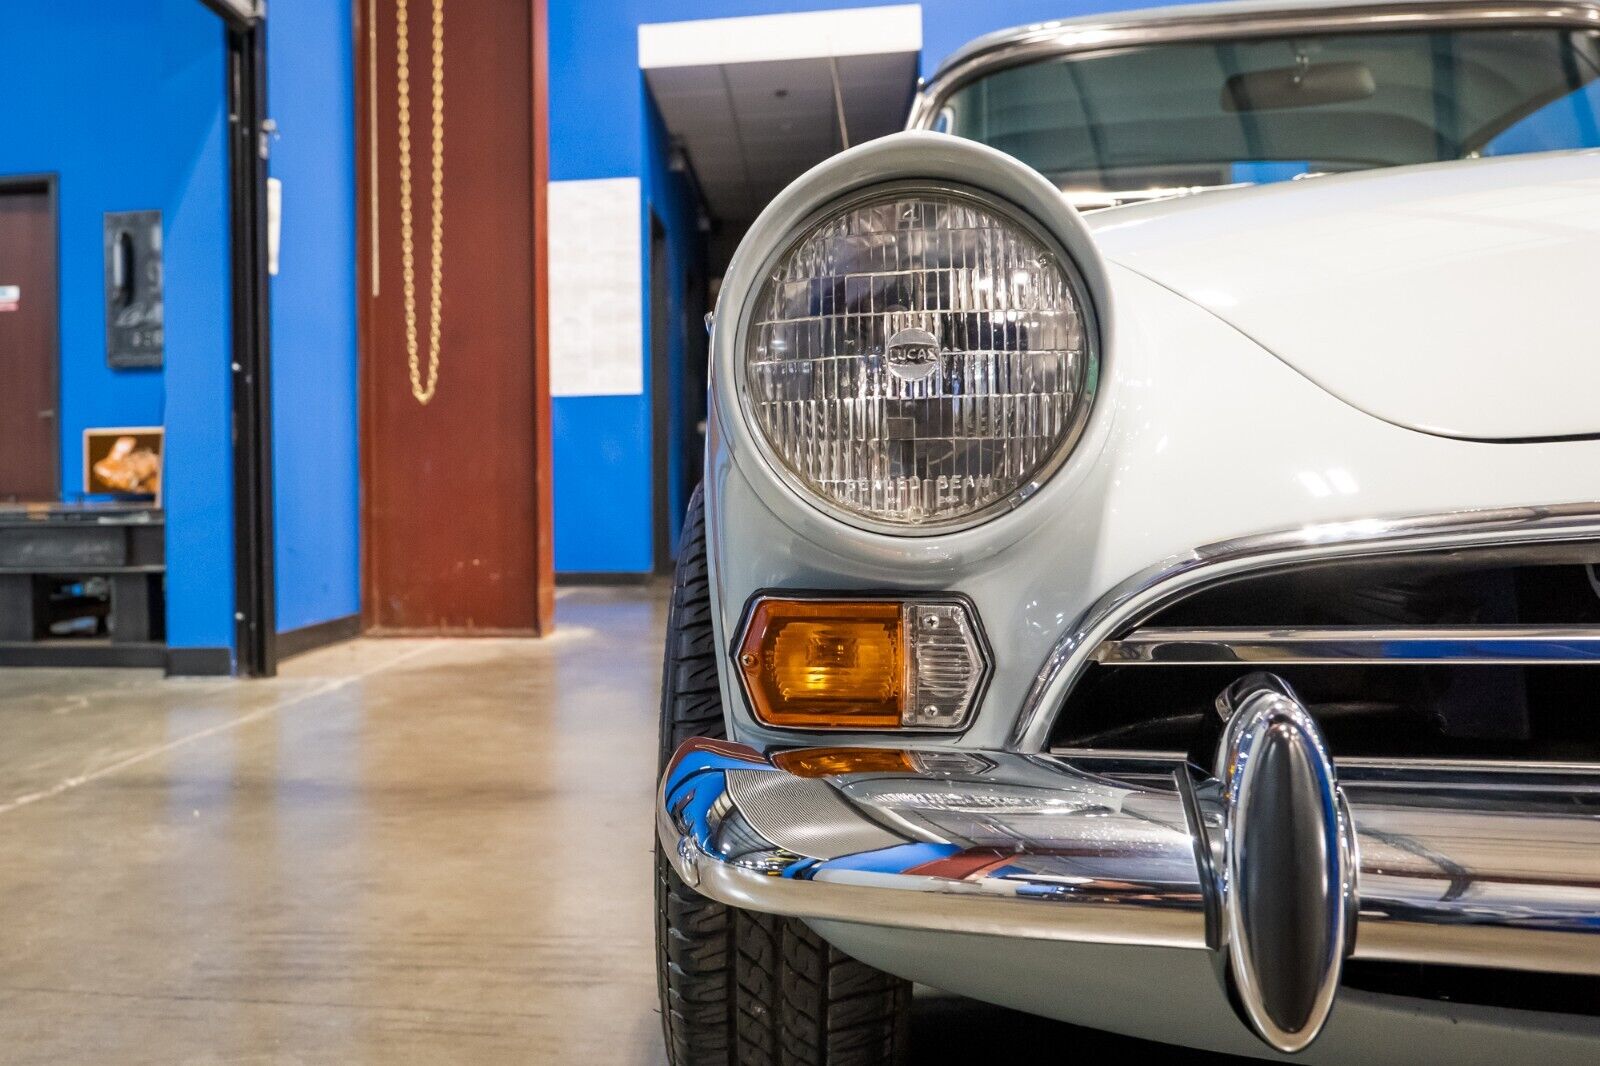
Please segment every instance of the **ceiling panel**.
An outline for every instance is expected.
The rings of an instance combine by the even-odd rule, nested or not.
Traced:
[[[748,20],[729,20],[727,48],[716,43],[718,20],[640,28],[642,70],[671,136],[681,143],[694,169],[711,216],[730,223],[746,223],[789,181],[842,147],[835,90],[835,71],[851,144],[901,129],[915,85],[920,52],[920,9],[910,4],[897,15],[901,29],[866,42],[858,35],[829,31],[806,39],[821,42],[809,55],[810,46],[793,40],[781,47],[754,48]],[[865,26],[858,13],[842,13],[858,20],[851,26]],[[914,34],[904,19],[915,17]],[[779,32],[775,23],[760,32]],[[752,55],[774,57],[750,61]],[[851,54],[854,48],[873,54]]]

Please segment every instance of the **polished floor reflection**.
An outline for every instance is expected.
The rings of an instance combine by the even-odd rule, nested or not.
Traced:
[[[546,641],[362,641],[300,657],[271,682],[167,680],[149,672],[0,670],[0,1063],[585,1063],[660,1066],[651,951],[650,820],[663,590],[566,590],[558,602],[560,634]],[[1101,1045],[1106,1050],[1177,1062],[1149,1045],[1094,1040],[1089,1034],[937,995],[918,998],[917,1063],[950,1063]]]

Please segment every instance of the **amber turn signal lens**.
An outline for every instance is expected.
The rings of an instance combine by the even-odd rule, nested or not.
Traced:
[[[871,730],[900,729],[955,730],[963,727],[976,704],[990,667],[987,650],[968,604],[950,598],[866,599],[782,599],[762,597],[755,600],[738,647],[738,669],[755,718],[770,726],[806,729]]]
[[[907,751],[884,748],[814,748],[781,752],[773,757],[773,764],[796,777],[814,778],[861,773],[916,773],[916,767]]]
[[[807,601],[763,600],[757,605],[740,648],[739,665],[758,718],[771,725],[828,728],[886,728],[900,725],[904,671],[900,604],[882,601]]]

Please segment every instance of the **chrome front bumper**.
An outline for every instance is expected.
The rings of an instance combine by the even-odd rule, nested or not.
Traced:
[[[992,936],[1210,951],[1242,1020],[1273,1049],[1293,1052],[1314,1040],[1333,1006],[1345,957],[1600,975],[1600,774],[1523,769],[1351,771],[1339,782],[1313,722],[1287,687],[1270,675],[1256,674],[1221,695],[1208,773],[1172,761],[1063,759],[1044,755],[938,750],[871,754],[789,752],[771,756],[721,741],[690,741],[675,756],[661,784],[657,832],[681,877],[706,896],[743,908],[816,920]]]

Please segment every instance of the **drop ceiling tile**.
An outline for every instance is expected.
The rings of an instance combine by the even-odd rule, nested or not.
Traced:
[[[644,73],[670,133],[683,143],[698,176],[711,215],[720,219],[753,217],[787,182],[841,148],[832,66],[825,57],[654,68]],[[869,56],[844,55],[837,58],[839,83],[852,144],[901,128],[916,76],[915,52]]]

